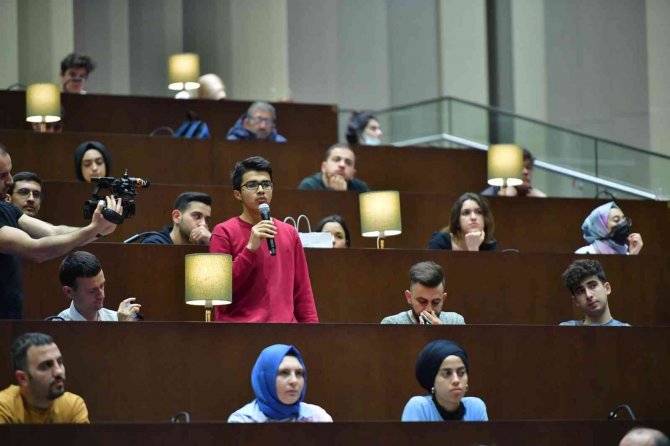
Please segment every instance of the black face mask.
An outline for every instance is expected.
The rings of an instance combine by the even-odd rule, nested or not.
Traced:
[[[622,245],[626,243],[631,230],[632,225],[632,221],[628,218],[624,218],[621,222],[614,226],[607,237],[607,238],[612,240],[616,243]]]

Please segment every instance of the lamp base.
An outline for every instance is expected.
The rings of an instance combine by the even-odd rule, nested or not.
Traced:
[[[211,322],[211,315],[213,307],[212,303],[213,302],[208,300],[208,301],[205,302],[205,322]]]

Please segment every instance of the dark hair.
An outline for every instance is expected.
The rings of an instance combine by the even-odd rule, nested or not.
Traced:
[[[9,187],[8,191],[8,195],[13,194],[15,184],[19,181],[29,181],[38,183],[41,187],[42,183],[40,177],[36,173],[24,171],[18,173],[13,176],[13,184]]]
[[[355,153],[348,144],[344,143],[338,143],[331,145],[326,151],[324,155],[323,161],[328,161],[329,158],[331,154],[334,149],[346,149],[351,151],[354,155],[354,161],[356,160],[356,156]]]
[[[270,103],[258,101],[251,104],[246,113],[246,117],[249,118],[253,117],[253,113],[257,110],[263,111],[270,112],[272,117],[273,123],[276,119],[276,112],[274,107]]]
[[[92,59],[85,55],[75,53],[71,53],[64,58],[61,62],[61,75],[63,75],[68,69],[73,68],[86,68],[86,77],[94,70],[96,66]]]
[[[81,181],[85,181],[82,172],[81,166],[83,157],[86,151],[90,149],[94,149],[101,153],[105,162],[106,176],[111,176],[111,157],[108,151],[103,144],[97,141],[86,141],[78,146],[75,150],[74,154],[75,170],[77,178]]]
[[[349,227],[341,215],[337,214],[333,214],[322,219],[318,224],[316,228],[315,232],[322,232],[325,224],[333,222],[333,223],[337,223],[341,225],[344,231],[346,240],[346,246],[349,248],[351,244],[351,239]]]
[[[91,253],[84,251],[77,251],[67,256],[62,262],[59,268],[59,278],[62,285],[71,287],[76,289],[76,279],[82,277],[86,278],[96,276],[102,269],[99,260]]]
[[[531,164],[531,166],[533,166],[535,161],[535,158],[530,151],[524,148],[522,148],[523,156],[523,161],[530,160]]]
[[[603,283],[607,281],[603,267],[597,260],[589,259],[581,259],[573,262],[565,271],[562,275],[565,284],[569,291],[574,295],[575,290],[583,280],[591,276],[595,276]]]
[[[177,198],[175,202],[174,208],[182,212],[183,212],[187,209],[191,202],[200,202],[211,207],[212,203],[212,198],[208,194],[200,192],[182,192]]]
[[[420,284],[429,288],[434,288],[441,284],[445,287],[446,283],[444,273],[442,267],[438,264],[432,261],[423,261],[412,266],[409,271],[410,289],[413,284]]]
[[[267,172],[272,180],[272,167],[269,161],[259,156],[253,156],[237,162],[231,172],[231,176],[233,189],[239,191],[242,185],[241,183],[244,173],[251,171]]]
[[[345,136],[349,144],[356,145],[360,144],[359,138],[359,134],[363,132],[368,123],[372,119],[377,119],[371,112],[368,111],[364,112],[353,112],[350,118],[347,126],[347,130]]]
[[[486,198],[476,193],[468,192],[460,196],[454,204],[451,210],[450,223],[448,227],[443,230],[445,232],[450,232],[456,239],[461,240],[461,235],[460,216],[463,205],[467,200],[474,200],[481,208],[484,221],[485,241],[491,243],[494,239],[494,230],[495,228],[493,215]]]
[[[52,337],[46,334],[40,333],[25,333],[14,340],[11,347],[10,352],[11,363],[14,371],[19,370],[28,372],[27,353],[30,347],[35,346],[41,346],[54,344]]]

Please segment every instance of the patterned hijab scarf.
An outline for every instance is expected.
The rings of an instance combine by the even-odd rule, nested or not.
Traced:
[[[620,209],[614,202],[609,202],[594,209],[584,221],[582,225],[583,236],[586,241],[594,248],[596,253],[601,254],[627,254],[629,248],[624,244],[617,244],[614,240],[608,239],[609,231],[607,225],[610,211],[614,208]]]

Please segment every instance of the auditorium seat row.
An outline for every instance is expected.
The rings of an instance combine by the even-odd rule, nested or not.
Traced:
[[[65,111],[64,132],[94,132],[136,134],[146,135],[163,126],[169,126],[175,131],[185,119],[188,112],[195,112],[199,118],[206,122],[213,137],[224,138],[237,119],[245,113],[252,101],[175,100],[171,98],[103,95],[93,94],[83,95],[63,94],[60,101]],[[288,103],[275,104],[277,116],[276,124],[280,133],[290,141],[312,141],[333,142],[337,140],[337,107],[332,105],[323,105]],[[25,120],[25,92],[0,91],[0,129],[30,130],[30,126]]]
[[[126,168],[131,176],[149,178],[152,183],[230,185],[229,173],[237,161],[255,155],[263,156],[272,162],[275,181],[280,188],[296,188],[302,179],[319,171],[326,150],[336,139],[323,143],[288,142],[284,144],[260,143],[254,141],[188,140],[165,137],[91,133],[36,134],[29,132],[0,130],[0,141],[9,148],[15,172],[26,170],[37,172],[42,179],[63,181],[76,180],[73,158],[74,149],[84,141],[95,140],[102,142],[112,154],[112,175],[121,176]],[[374,190],[388,189],[432,193],[460,193],[471,190],[478,191],[484,188],[486,181],[486,153],[472,150],[448,150],[424,148],[399,148],[387,147],[362,147],[357,149],[356,174]]]
[[[448,295],[444,309],[462,314],[468,324],[535,324],[556,325],[562,321],[583,317],[579,310],[575,309],[570,296],[561,279],[561,274],[578,255],[568,254],[526,253],[474,253],[416,250],[384,250],[360,249],[338,250],[306,249],[306,255],[317,308],[321,323],[379,323],[383,317],[408,309],[403,293],[408,286],[408,270],[416,262],[433,259],[445,268]],[[96,243],[83,248],[95,254],[101,261],[106,279],[106,307],[116,309],[121,300],[134,295],[143,306],[143,312],[148,321],[204,321],[203,308],[184,305],[184,256],[189,253],[206,252],[208,248],[192,246],[123,245],[108,243]],[[637,257],[600,256],[613,290],[609,299],[613,316],[636,326],[670,325],[670,299],[667,288],[670,277],[670,258],[646,255]],[[23,261],[23,273],[25,318],[41,319],[58,313],[70,304],[62,293],[58,277],[59,258],[40,264]]]
[[[496,223],[495,236],[498,241],[498,250],[515,249],[524,252],[544,252],[571,253],[585,244],[581,231],[581,224],[585,216],[603,201],[592,199],[519,199],[493,196],[490,201]],[[190,189],[209,193],[213,198],[211,226],[241,213],[240,203],[233,197],[231,186],[190,185],[156,185],[140,190],[136,203],[137,212],[135,217],[124,222],[106,241],[121,241],[138,232],[156,230],[171,222],[170,214],[178,194]],[[310,191],[277,188],[273,192],[271,214],[276,218],[306,214],[315,226],[321,218],[334,213],[342,214],[351,227],[353,247],[375,247],[375,239],[361,237],[358,194],[352,192]],[[452,205],[459,195],[430,192],[420,193],[409,192],[400,194],[403,234],[387,238],[386,246],[390,248],[426,249],[431,235],[448,224]],[[83,217],[83,205],[91,196],[94,186],[88,183],[72,182],[47,182],[42,186],[45,195],[39,217],[52,223],[79,226],[87,224]],[[626,214],[633,218],[635,230],[644,235],[644,255],[664,255],[670,251],[670,238],[665,235],[670,224],[670,210],[664,202],[627,200],[619,202]]]
[[[93,421],[164,421],[179,411],[186,410],[198,421],[223,421],[232,412],[253,399],[249,373],[261,349],[277,342],[297,345],[304,357],[307,369],[307,401],[322,406],[338,421],[399,420],[404,405],[411,396],[425,394],[414,377],[414,368],[418,352],[431,340],[441,338],[457,340],[467,350],[469,357],[469,394],[480,397],[486,402],[490,420],[532,419],[537,420],[565,419],[570,420],[604,419],[611,409],[622,403],[630,404],[640,419],[665,419],[670,402],[667,345],[670,327],[636,327],[624,329],[583,329],[579,327],[557,327],[478,325],[433,327],[383,326],[372,324],[232,324],[167,322],[113,323],[7,321],[0,325],[0,351],[9,351],[9,341],[25,331],[49,332],[61,348],[67,365],[69,389],[85,398]],[[3,368],[0,381],[9,383],[12,379],[9,368]]]

